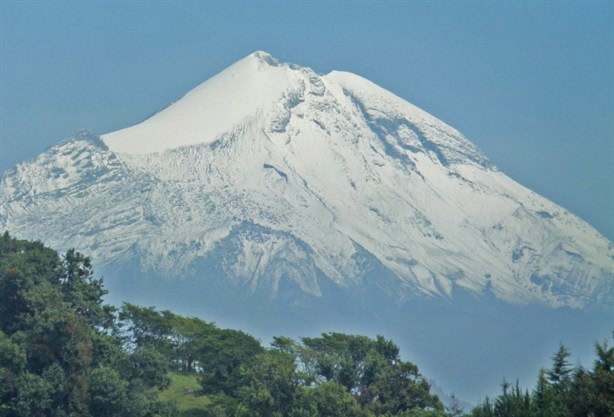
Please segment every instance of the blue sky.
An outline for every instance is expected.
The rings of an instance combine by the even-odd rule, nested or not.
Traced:
[[[256,50],[264,50],[283,61],[309,66],[321,74],[336,69],[358,73],[426,110],[465,133],[504,173],[585,219],[607,237],[614,241],[614,23],[613,2],[289,2],[47,2],[1,2],[0,32],[0,171],[33,156],[84,127],[100,134],[137,123],[235,61]]]

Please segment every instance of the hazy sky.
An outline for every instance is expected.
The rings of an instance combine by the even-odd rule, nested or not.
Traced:
[[[614,2],[379,2],[375,4],[348,2],[216,2],[136,2],[132,3],[22,2],[1,1],[0,171],[32,157],[84,127],[101,134],[139,122],[222,69],[255,50],[265,50],[282,61],[308,66],[323,74],[335,69],[356,72],[424,109],[462,131],[506,174],[587,220],[611,240],[614,236]]]

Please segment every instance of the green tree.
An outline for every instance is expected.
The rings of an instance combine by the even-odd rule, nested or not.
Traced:
[[[241,367],[239,372],[242,386],[237,393],[237,397],[241,411],[238,415],[247,417],[256,416],[280,416],[286,416],[294,403],[298,386],[298,382],[296,376],[294,359],[289,354],[277,351],[266,351],[253,357],[249,362]]]
[[[533,407],[536,415],[543,417],[555,417],[565,415],[567,414],[567,410],[560,391],[556,389],[553,385],[549,383],[546,370],[541,369],[538,375],[538,379],[536,387],[533,393]]]
[[[205,340],[213,333],[219,330],[215,325],[194,317],[182,317],[167,310],[158,312],[154,307],[141,307],[124,302],[119,314],[120,320],[127,336],[124,341],[128,348],[141,347],[151,345],[167,357],[175,369],[190,372],[194,371],[194,367],[200,353],[204,349]]]
[[[157,392],[167,384],[165,358],[150,352],[122,350],[117,334],[117,326],[113,307],[103,304],[103,298],[106,293],[101,279],[95,278],[89,259],[71,249],[62,257],[40,243],[17,240],[4,233],[0,238],[0,353],[0,416],[58,417],[63,416],[112,416],[141,417],[144,410],[162,410],[167,406],[157,401]]]
[[[553,363],[551,369],[545,372],[549,380],[557,389],[564,390],[567,388],[573,370],[568,360],[570,353],[568,349],[563,345],[561,344],[558,350],[552,358]]]
[[[314,388],[301,388],[298,393],[297,399],[288,415],[290,417],[335,417],[339,416],[350,417],[367,417],[368,413],[362,409],[353,395],[348,392],[344,386],[332,381],[328,381],[318,385]]]
[[[89,407],[92,417],[122,417],[127,409],[129,408],[127,392],[127,382],[121,378],[120,373],[114,369],[104,366],[91,370],[89,378]]]
[[[168,373],[170,366],[168,359],[152,346],[145,346],[139,348],[128,356],[128,366],[122,369],[124,376],[133,383],[137,383],[148,389],[154,388],[161,390],[167,388],[170,384],[170,380]]]
[[[327,333],[315,338],[302,338],[302,346],[293,343],[289,340],[280,338],[274,341],[274,348],[292,352],[295,356],[304,381],[317,384],[323,381],[336,382],[353,395],[361,407],[378,415],[394,414],[413,409],[429,409],[444,410],[437,396],[430,393],[430,386],[414,364],[401,360],[399,347],[391,341],[379,336],[374,340],[365,336],[349,335],[338,333]]]
[[[243,381],[240,369],[242,365],[246,364],[257,355],[265,351],[260,342],[251,336],[241,331],[226,329],[218,329],[203,337],[201,347],[198,353],[198,363],[201,368],[200,381],[204,392],[208,394],[216,394],[221,393],[236,398],[238,390],[242,387]]]
[[[614,416],[614,345],[610,347],[606,343],[597,343],[595,347],[597,357],[594,364],[591,377],[593,390],[590,395],[590,400],[589,404],[590,410],[596,417]]]

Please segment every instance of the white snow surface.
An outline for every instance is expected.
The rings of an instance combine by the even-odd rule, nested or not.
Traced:
[[[99,137],[85,131],[4,173],[0,184],[0,227],[19,237],[39,239],[58,249],[73,247],[92,255],[97,265],[118,267],[135,261],[144,272],[155,271],[170,280],[197,273],[200,261],[218,263],[230,285],[243,285],[253,290],[265,286],[275,295],[282,280],[293,280],[306,295],[321,296],[321,279],[327,279],[346,289],[357,286],[385,271],[395,278],[387,285],[398,303],[415,296],[452,297],[459,288],[478,294],[491,294],[504,301],[520,304],[533,303],[580,308],[613,300],[614,246],[586,222],[515,182],[495,168],[477,148],[455,129],[393,94],[356,75],[338,71],[322,76],[307,68],[280,63],[264,52],[255,52],[194,89],[177,102],[142,123]]]
[[[112,151],[133,154],[143,154],[163,151],[189,145],[210,143],[218,136],[246,122],[256,114],[264,112],[284,94],[300,83],[301,74],[286,65],[280,65],[269,54],[257,52],[241,60],[192,90],[181,99],[142,123],[102,136],[103,140]]]

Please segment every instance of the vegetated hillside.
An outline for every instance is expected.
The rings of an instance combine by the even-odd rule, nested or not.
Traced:
[[[276,338],[271,348],[264,348],[258,340],[241,331],[221,328],[197,318],[179,316],[169,312],[125,304],[120,311],[102,302],[105,291],[101,280],[94,277],[89,259],[72,250],[61,256],[37,242],[22,241],[11,238],[7,231],[0,240],[0,415],[20,417],[69,415],[90,416],[177,416],[177,406],[164,390],[182,379],[176,374],[167,375],[171,369],[196,373],[205,399],[195,399],[194,403],[209,415],[226,416],[396,416],[412,410],[430,410],[440,416],[444,408],[437,397],[429,393],[429,384],[414,364],[401,360],[398,347],[392,341],[334,333],[315,338],[305,338],[299,343],[285,337]]]
[[[269,348],[264,348],[258,340],[241,331],[221,328],[195,317],[186,317],[148,307],[125,304],[119,311],[101,301],[105,291],[101,279],[95,278],[88,258],[72,250],[61,256],[39,243],[16,240],[5,233],[0,240],[0,416],[149,416],[376,417],[431,417],[460,416],[464,412],[454,405],[446,410],[416,366],[401,359],[399,349],[394,343],[380,336],[374,339],[363,336],[334,333],[302,338],[299,342],[287,337],[276,337]],[[591,369],[572,368],[568,362],[569,351],[562,345],[554,356],[552,369],[541,371],[535,389],[530,392],[504,382],[503,393],[493,401],[487,400],[471,411],[470,416],[524,417],[541,416],[611,416],[614,411],[614,348],[604,343],[596,345],[597,358]]]
[[[122,416],[169,415],[172,406],[158,400],[158,392],[169,385],[167,359],[155,349],[146,346],[128,350],[122,344],[113,307],[103,304],[102,299],[106,292],[100,279],[94,277],[89,259],[71,249],[63,256],[37,242],[15,240],[6,232],[0,238],[0,415],[9,417],[68,416]]]
[[[168,388],[160,392],[160,399],[166,401],[174,403],[176,407],[178,417],[208,417],[211,413],[208,412],[212,403],[208,396],[204,395],[201,384],[199,382],[198,374],[191,372],[170,371],[169,376],[171,382]]]

